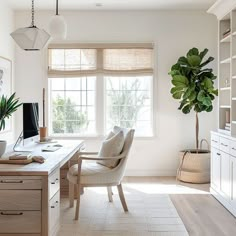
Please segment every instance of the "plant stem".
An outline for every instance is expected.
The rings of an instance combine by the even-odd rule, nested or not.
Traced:
[[[198,112],[196,112],[196,148],[198,154],[199,144],[199,125]]]

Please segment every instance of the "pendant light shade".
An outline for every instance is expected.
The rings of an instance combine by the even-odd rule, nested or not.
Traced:
[[[34,24],[34,0],[32,0],[32,22],[30,27],[20,28],[10,34],[18,46],[24,50],[29,51],[35,51],[40,50],[45,46],[48,41],[50,37],[50,36],[45,30],[37,28]]]
[[[59,15],[58,6],[58,0],[56,0],[56,15],[53,16],[50,21],[49,26],[49,31],[53,39],[65,39],[67,35],[67,25],[65,20],[63,16]]]

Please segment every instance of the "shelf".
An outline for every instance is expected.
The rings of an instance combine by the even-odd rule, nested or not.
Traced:
[[[236,32],[235,30],[232,34],[232,36],[236,36]]]
[[[222,64],[226,64],[231,62],[231,58],[226,58],[228,59],[225,59],[219,62]]]
[[[231,34],[230,34],[219,41],[222,43],[229,42],[231,42]]]
[[[232,79],[236,79],[236,75],[234,75],[233,74]]]
[[[222,91],[230,90],[232,88],[230,87],[223,87],[219,89]]]
[[[236,121],[233,121],[230,123],[235,124],[236,124]]]
[[[232,100],[235,101],[236,101],[236,97],[232,97]]]
[[[234,55],[233,57],[232,55],[232,59],[236,59],[236,55]]]
[[[224,109],[228,109],[226,108],[230,109],[232,107],[229,105],[220,105],[220,108]]]

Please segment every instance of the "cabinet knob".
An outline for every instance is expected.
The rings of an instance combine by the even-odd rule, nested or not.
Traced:
[[[219,156],[221,156],[221,154],[219,153],[216,154]]]

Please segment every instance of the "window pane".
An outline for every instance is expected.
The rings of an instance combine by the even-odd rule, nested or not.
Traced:
[[[96,129],[95,128],[95,109],[94,105],[95,95],[95,77],[84,77],[80,78],[64,78],[65,90],[61,91],[54,91],[58,86],[56,82],[57,79],[51,78],[51,95],[52,99],[51,108],[51,120],[52,132],[55,134],[94,134]],[[82,83],[86,84],[90,84],[90,91],[82,90]]]
[[[67,71],[78,70],[92,70],[96,69],[96,49],[49,49],[49,65],[50,69],[55,70],[63,70]]]
[[[115,125],[119,125],[123,127],[136,129],[136,134],[143,136],[152,134],[151,131],[152,124],[151,113],[151,86],[152,76],[136,76],[134,77],[105,77],[106,83],[106,132],[110,129]]]

